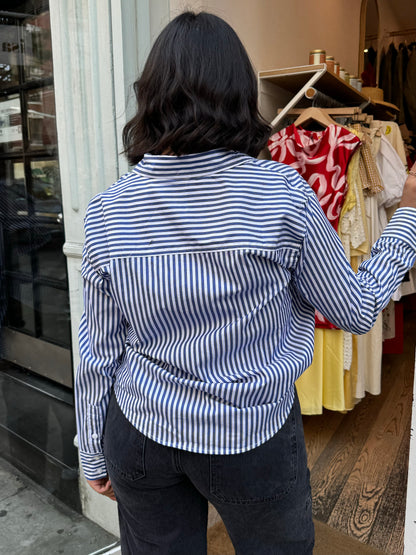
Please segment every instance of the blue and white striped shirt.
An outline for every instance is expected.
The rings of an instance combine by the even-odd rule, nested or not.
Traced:
[[[240,153],[222,149],[178,157],[148,155],[129,173],[90,202],[85,221],[86,239],[82,266],[85,306],[80,328],[80,362],[76,379],[77,417],[81,460],[86,477],[93,480],[107,474],[102,449],[102,433],[112,386],[124,415],[140,432],[161,444],[199,453],[228,454],[244,452],[265,442],[280,429],[292,407],[295,381],[312,362],[314,338],[314,307],[340,328],[360,334],[368,331],[407,271],[414,264],[416,252],[416,209],[399,209],[372,250],[373,257],[361,265],[357,276],[351,269],[339,239],[323,213],[313,191],[293,168],[278,163],[255,159]]]

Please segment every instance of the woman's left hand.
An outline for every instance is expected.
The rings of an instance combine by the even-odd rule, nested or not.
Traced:
[[[94,480],[87,480],[88,484],[98,493],[102,495],[106,496],[115,501],[116,499],[110,480],[107,475],[106,477]]]

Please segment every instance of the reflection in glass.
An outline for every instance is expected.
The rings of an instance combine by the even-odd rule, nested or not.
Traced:
[[[35,329],[34,306],[32,283],[26,283],[16,280],[8,280],[8,310],[7,315],[8,325],[13,328],[30,334],[35,336]]]
[[[21,111],[20,100],[18,95],[10,95],[12,96],[3,97],[0,101],[0,152],[12,152],[21,151],[23,147]]]
[[[53,341],[64,347],[70,347],[70,319],[68,295],[66,290],[61,290],[54,287],[44,286],[39,286],[39,309],[41,320],[42,338]]]
[[[20,37],[20,30],[15,20],[6,17],[1,18],[0,31],[1,39],[0,62],[0,89],[4,89],[19,84],[19,67],[21,63],[21,53],[24,48],[23,41]]]
[[[45,12],[32,18],[26,19],[24,25],[24,42],[25,46],[24,53],[24,70],[25,81],[37,79],[41,79],[52,76],[53,71],[52,58],[52,51],[49,12]]]
[[[38,240],[35,246],[37,253],[37,276],[52,278],[66,283],[66,260],[63,253],[64,235],[59,167],[57,160],[31,160],[32,190],[36,227],[35,231]]]
[[[23,217],[28,215],[28,210],[24,169],[23,161],[7,160],[0,160],[0,220],[3,226],[6,230],[20,228],[18,221]]]
[[[55,106],[53,85],[43,88],[30,91],[27,95],[27,108],[28,130],[28,137],[31,148],[46,148],[55,147],[57,140],[55,116]]]
[[[4,1],[0,6],[0,146],[0,324],[22,334],[1,334],[7,342],[7,357],[15,357],[16,344],[9,341],[12,335],[24,342],[24,333],[42,341],[42,357],[52,357],[57,350],[47,345],[52,342],[70,350],[70,323],[66,259],[63,253],[64,237],[61,190],[57,157],[57,143],[49,7],[48,0],[32,0],[25,2]],[[42,362],[38,361],[35,371],[50,378],[49,372],[44,373]],[[66,372],[72,374],[68,356],[62,355]],[[62,366],[56,377],[58,382],[62,384]],[[15,13],[13,18],[5,17],[5,9]]]
[[[29,229],[13,229],[13,228],[8,231],[6,229],[4,233],[6,247],[5,252],[5,263],[10,271],[31,274],[32,270],[31,256],[32,244],[32,237]]]
[[[61,203],[61,195],[60,176],[58,162],[56,159],[48,159],[46,160],[32,160],[30,164],[32,180],[32,190],[36,211],[45,206],[39,202],[50,200],[57,203]]]

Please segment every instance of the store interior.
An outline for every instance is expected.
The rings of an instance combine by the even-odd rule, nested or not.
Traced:
[[[238,15],[229,3],[210,2],[206,7],[229,21],[239,33],[259,74],[260,108],[265,118],[272,123],[274,140],[265,156],[284,162],[282,144],[289,139],[286,131],[292,126],[320,134],[334,123],[359,134],[363,157],[371,157],[365,178],[362,163],[360,185],[365,197],[361,208],[368,226],[366,237],[357,235],[358,208],[350,220],[351,229],[342,228],[348,237],[341,238],[354,269],[368,256],[371,246],[398,206],[400,192],[393,183],[403,184],[408,169],[415,160],[416,133],[415,104],[416,12],[411,1],[370,0],[331,3],[319,1],[311,5],[295,1],[288,6],[278,1],[260,3],[255,17],[247,2],[240,2]],[[403,553],[414,369],[416,300],[413,268],[371,332],[362,338],[342,336],[341,330],[317,328],[314,363],[297,384],[302,407],[313,495],[313,509],[317,533],[317,553],[333,553],[324,542],[330,537],[338,553]],[[214,516],[211,534],[212,553],[234,553],[219,519]],[[395,171],[388,174],[379,154],[388,141],[388,157]],[[324,59],[308,59],[309,52],[318,48],[324,50]],[[183,7],[180,2],[171,2],[173,15]],[[335,60],[344,71],[341,75],[332,67]]]
[[[386,195],[392,175],[378,157],[381,142],[396,161],[393,174],[399,181],[416,157],[416,12],[413,0],[318,0],[310,4],[300,0],[261,0],[255,4],[249,0],[214,0],[204,3],[180,0],[169,0],[171,17],[186,8],[205,9],[225,18],[234,27],[246,47],[259,78],[259,103],[262,114],[273,125],[273,136],[293,127],[320,134],[333,124],[358,135],[360,141],[354,185],[355,197],[344,214],[343,241],[354,268],[368,255],[372,240],[393,214],[399,198],[395,188],[386,202],[377,200]],[[51,91],[50,42],[48,25],[17,17],[19,9],[16,3],[14,16],[2,21],[12,39],[27,28],[42,27],[44,43],[50,46],[20,62],[15,83],[4,79],[2,93],[3,110],[19,107],[24,135],[0,143],[0,171],[5,186],[9,182],[24,188],[24,200],[45,219],[28,222],[30,230],[35,224],[49,242],[36,244],[28,256],[27,230],[20,228],[4,246],[3,256],[10,254],[8,301],[27,306],[28,291],[34,291],[32,312],[13,311],[3,328],[0,368],[0,445],[4,457],[75,509],[81,511],[78,486],[78,457],[73,441],[75,435],[66,261],[62,251],[64,239],[56,138],[33,112],[42,108],[45,122],[55,120]],[[411,271],[375,326],[375,330],[362,339],[343,335],[339,330],[317,326],[316,358],[297,386],[301,400],[313,495],[313,509],[317,534],[317,555],[339,553],[398,554],[403,552],[416,341],[416,275]],[[234,551],[218,515],[211,513],[209,533],[210,555],[232,555]],[[324,50],[324,58],[310,60],[311,51]],[[44,362],[47,351],[54,373],[50,373]],[[34,353],[41,353],[39,367],[34,366]],[[281,156],[271,149],[264,156]],[[43,2],[34,2],[41,13]],[[41,197],[34,195],[41,185]],[[37,271],[48,267],[49,274]]]

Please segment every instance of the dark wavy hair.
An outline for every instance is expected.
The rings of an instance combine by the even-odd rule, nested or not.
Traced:
[[[168,153],[179,155],[201,152],[217,148],[223,148],[239,151],[255,157],[265,147],[270,134],[270,127],[260,116],[257,105],[257,80],[246,51],[234,30],[223,19],[208,13],[185,12],[173,19],[164,29],[154,43],[141,75],[134,85],[137,102],[137,114],[124,126],[123,137],[125,153],[130,163],[135,164],[140,161],[145,153],[157,154]]]

